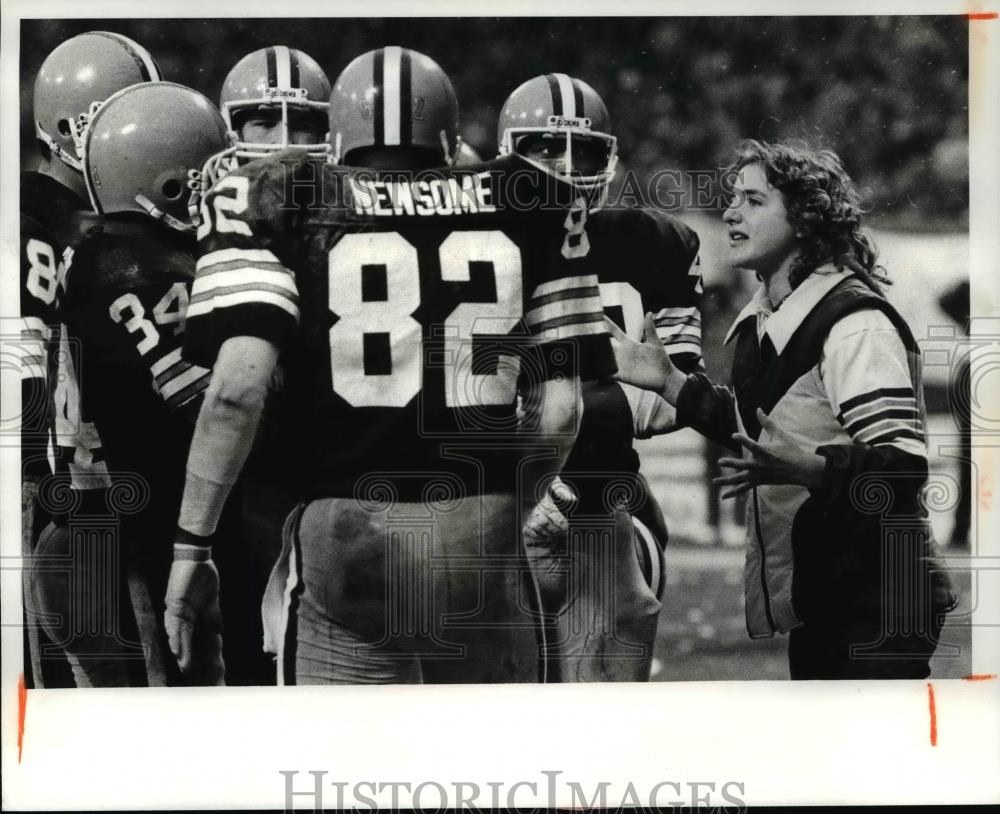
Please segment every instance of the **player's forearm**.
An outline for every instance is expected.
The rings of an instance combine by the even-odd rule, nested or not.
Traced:
[[[206,397],[199,415],[188,460],[187,471],[179,522],[182,529],[200,537],[207,537],[213,533],[226,500],[245,462],[263,409],[252,403],[226,400],[210,393]]]
[[[214,532],[227,498],[247,459],[260,421],[267,392],[267,383],[276,362],[276,352],[254,348],[241,347],[240,342],[229,340],[234,344],[221,350],[197,420],[188,459],[186,480],[178,525],[182,530],[198,537],[208,537]]]
[[[632,418],[633,437],[637,439],[647,439],[655,435],[666,433],[676,429],[676,412],[673,406],[662,397],[651,391],[620,382],[619,385],[629,406]]]
[[[664,375],[662,385],[657,394],[661,398],[671,405],[676,405],[681,391],[688,380],[688,376],[676,367],[671,367]]]
[[[526,414],[522,426],[521,436],[537,451],[537,457],[528,452],[529,460],[521,471],[522,476],[519,491],[522,504],[528,509],[532,508],[544,493],[550,480],[561,471],[571,451],[575,441],[583,406],[578,379],[564,379],[560,381],[548,381],[543,386],[530,389],[525,398]]]

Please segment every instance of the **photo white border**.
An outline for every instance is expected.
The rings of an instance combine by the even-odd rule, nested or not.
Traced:
[[[285,782],[279,770],[297,771],[296,790],[309,789],[309,770],[327,772],[324,781],[437,783],[476,782],[484,789],[478,805],[490,806],[487,782],[503,782],[500,804],[514,782],[536,782],[517,791],[517,805],[581,805],[569,793],[568,781],[580,782],[589,799],[598,781],[611,781],[607,802],[616,807],[630,781],[642,801],[657,783],[680,782],[683,792],[662,791],[659,802],[690,802],[691,783],[715,783],[708,801],[721,806],[723,783],[744,783],[741,797],[747,804],[834,803],[963,803],[1000,801],[1000,681],[933,681],[938,744],[929,744],[929,682],[711,682],[600,685],[93,690],[35,690],[27,693],[23,753],[18,753],[18,680],[21,673],[19,464],[16,448],[0,447],[0,586],[2,590],[2,716],[0,720],[4,809],[187,808],[282,808]],[[16,317],[18,297],[12,270],[17,265],[16,174],[19,169],[19,18],[95,17],[236,17],[359,16],[610,15],[686,16],[690,13],[746,15],[743,3],[725,2],[539,3],[522,0],[500,4],[452,0],[418,6],[396,0],[274,3],[251,0],[221,3],[171,2],[152,12],[133,2],[3,2],[0,93],[2,116],[0,179],[0,317]],[[1000,335],[1000,309],[996,271],[1000,250],[997,147],[1000,143],[1000,19],[970,23],[970,267],[974,313],[986,331]],[[993,11],[964,4],[825,0],[808,5],[809,14],[897,14]],[[999,627],[979,627],[974,631],[974,673],[1000,673]],[[1000,620],[1000,564],[980,575],[978,618]],[[1000,558],[999,511],[985,504],[979,517],[980,554]],[[976,460],[989,492],[996,490],[998,447],[979,447]],[[5,415],[15,414],[20,396],[16,380],[4,369],[0,394]],[[803,13],[801,3],[756,2],[755,15]],[[557,800],[546,799],[545,771],[560,771]],[[1000,405],[996,375],[980,394]],[[336,805],[335,786],[326,786],[324,805]],[[438,805],[432,790],[421,804]],[[306,795],[296,805],[314,807]]]

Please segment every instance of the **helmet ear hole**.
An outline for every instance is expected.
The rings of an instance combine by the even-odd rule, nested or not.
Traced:
[[[61,135],[66,136],[70,136],[72,131],[68,119],[63,118],[58,121],[57,126],[59,131]]]
[[[170,178],[163,183],[161,190],[164,197],[170,200],[176,200],[180,198],[183,193],[185,187],[180,181],[174,178]]]

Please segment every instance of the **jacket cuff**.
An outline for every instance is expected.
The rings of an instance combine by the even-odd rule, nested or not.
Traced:
[[[677,428],[693,426],[697,424],[702,412],[699,408],[702,395],[709,380],[705,374],[693,373],[687,376],[687,380],[678,393],[677,402],[675,406],[676,413],[675,424]]]
[[[815,453],[825,458],[825,465],[822,484],[819,488],[809,490],[811,495],[823,502],[829,504],[837,504],[847,499],[849,488],[854,475],[854,469],[851,452],[851,447],[846,445],[823,445],[815,448]]]

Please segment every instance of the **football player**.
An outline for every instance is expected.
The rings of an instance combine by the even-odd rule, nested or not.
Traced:
[[[343,70],[333,89],[329,111],[332,155],[338,166],[298,152],[282,154],[242,167],[221,180],[205,200],[197,277],[188,316],[184,357],[214,370],[192,444],[167,599],[171,643],[183,669],[197,664],[196,643],[213,635],[218,581],[208,544],[223,502],[247,454],[272,372],[281,358],[288,408],[286,446],[307,498],[286,521],[286,548],[275,579],[283,624],[270,636],[279,650],[279,680],[285,683],[499,682],[536,680],[538,661],[531,604],[521,591],[525,572],[519,553],[519,494],[532,503],[545,488],[541,469],[558,468],[575,431],[579,363],[589,376],[607,375],[607,344],[596,280],[558,254],[565,235],[558,195],[565,188],[515,155],[478,166],[453,168],[459,111],[451,81],[433,59],[402,47],[386,47],[361,55]],[[518,429],[515,409],[518,378],[525,380],[531,432]]]
[[[148,677],[149,682],[181,680],[167,655],[160,606],[170,562],[170,531],[179,503],[184,461],[194,421],[183,413],[207,386],[210,372],[181,360],[180,346],[195,263],[191,213],[197,210],[200,169],[208,157],[226,146],[225,125],[215,106],[199,93],[171,82],[136,84],[116,93],[95,112],[88,125],[84,149],[84,175],[92,206],[102,219],[77,246],[67,271],[63,316],[70,340],[79,347],[86,380],[81,383],[81,416],[98,427],[117,499],[120,551],[105,553],[147,586],[155,628],[141,630],[144,648],[162,661]],[[102,657],[81,658],[93,684],[105,682],[117,659],[105,652]],[[62,595],[50,592],[45,598],[46,610],[58,606]],[[219,665],[210,665],[213,671],[204,681],[216,681]]]
[[[89,118],[102,101],[131,84],[160,79],[159,69],[148,51],[126,36],[96,30],[67,39],[46,57],[34,81],[33,119],[40,160],[36,170],[23,172],[20,180],[21,316],[22,389],[23,531],[25,554],[31,554],[45,524],[54,519],[46,534],[65,537],[71,507],[74,515],[106,515],[105,492],[109,482],[99,439],[91,423],[80,422],[76,357],[58,323],[66,254],[81,234],[90,210],[82,170],[83,135]],[[35,686],[46,686],[35,619],[28,619]],[[35,582],[50,575],[41,569],[25,573],[26,593],[30,601]],[[77,682],[85,682],[87,677],[71,655]],[[48,461],[50,440],[53,460]],[[54,467],[57,478],[48,477]]]
[[[663,555],[668,533],[659,507],[639,469],[639,459],[631,440],[667,431],[673,426],[674,410],[654,394],[615,382],[590,380],[583,383],[583,415],[579,434],[561,478],[527,521],[523,538],[539,584],[547,623],[547,673],[549,681],[648,680],[663,587]],[[645,312],[655,313],[658,336],[680,368],[690,371],[700,366],[698,235],[675,218],[654,210],[602,208],[617,159],[617,145],[604,101],[586,82],[563,74],[549,74],[530,79],[513,92],[503,106],[497,131],[501,155],[518,154],[541,169],[571,182],[582,196],[568,216],[567,227],[575,236],[564,252],[591,266],[598,277],[604,313],[632,336],[641,337]]]
[[[202,177],[207,187],[238,166],[293,146],[323,158],[328,154],[328,109],[331,87],[327,75],[313,58],[298,49],[277,45],[253,51],[237,62],[226,76],[221,88],[219,106],[227,126],[229,147],[206,163]],[[272,662],[264,677],[257,657],[262,630],[259,611],[268,576],[280,553],[284,518],[296,502],[283,469],[268,451],[276,447],[268,441],[273,422],[265,420],[241,481],[243,525],[239,550],[227,551],[216,545],[216,559],[221,569],[243,569],[245,579],[227,579],[229,592],[238,588],[244,592],[244,608],[232,602],[223,606],[227,631],[227,682],[239,681],[240,668],[233,660],[234,632],[246,632],[248,645],[256,641],[255,655],[248,664],[247,679],[250,683],[274,683]],[[282,396],[275,390],[270,394],[267,414]]]
[[[328,102],[331,88],[327,75],[314,59],[300,50],[281,45],[256,50],[239,60],[226,76],[221,90],[219,106],[226,124],[229,144],[226,150],[211,158],[205,169],[205,180],[213,182],[227,172],[246,162],[294,146],[319,154],[327,154]]]

